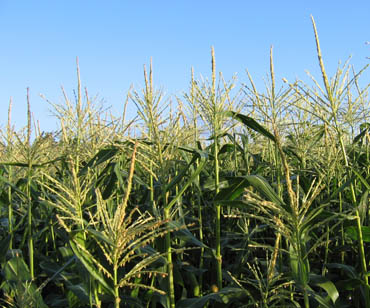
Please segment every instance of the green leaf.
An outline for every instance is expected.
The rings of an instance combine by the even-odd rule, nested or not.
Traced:
[[[369,207],[369,190],[364,190],[366,191],[362,194],[361,198],[358,203],[358,210],[360,218],[361,224],[364,224],[365,220],[367,216],[367,212]]]
[[[25,282],[27,281],[31,281],[31,276],[27,265],[23,259],[24,258],[18,257],[13,257],[6,263],[3,270],[3,274],[6,281],[10,282],[15,283],[19,281]]]
[[[182,185],[177,194],[166,206],[169,210],[177,202],[186,190],[188,186],[189,186],[196,180],[198,176],[205,166],[208,158],[207,153],[201,151],[188,148],[184,147],[178,147],[180,149],[194,153],[193,159],[190,162],[184,169],[180,171],[178,175],[165,187],[165,191],[169,191],[173,187],[182,179],[192,164],[193,165],[198,159],[198,165],[196,169],[190,176],[184,184]]]
[[[99,240],[103,241],[112,246],[114,246],[114,243],[102,233],[96,230],[91,228],[87,228],[86,231],[91,235],[98,241]]]
[[[333,282],[332,282],[328,279],[325,277],[311,273],[309,276],[310,278],[310,285],[313,284],[311,285],[317,286],[325,290],[328,295],[331,299],[334,304],[339,297],[339,294],[337,289]]]
[[[9,182],[7,178],[2,176],[1,174],[0,176],[0,180],[1,180],[8,185],[15,191],[20,194],[24,197],[27,198],[27,195],[16,186],[12,183]]]
[[[326,298],[323,297],[319,294],[310,288],[308,286],[308,291],[309,295],[315,299],[320,305],[319,307],[322,308],[334,308],[334,306],[330,301],[330,297],[326,297]]]
[[[229,200],[231,201],[236,199],[244,192],[244,188],[245,188],[251,185],[246,177],[233,177],[231,178],[226,178],[228,183],[228,187],[221,189],[220,191],[215,197],[214,201],[216,202],[220,200]]]
[[[304,258],[299,258],[297,251],[295,251],[292,245],[290,245],[289,250],[290,267],[291,269],[292,275],[294,280],[298,283],[299,287],[304,288],[308,285],[309,279],[309,274],[310,270],[309,265],[308,258],[302,259]]]
[[[238,177],[232,177],[226,178],[229,184],[227,188],[221,190],[219,194],[215,198],[216,201],[223,200],[234,200],[238,197],[243,193],[245,187],[249,186],[253,186],[257,191],[269,201],[281,206],[284,206],[284,202],[280,198],[274,190],[269,184],[262,176],[256,175],[248,175],[250,176]]]
[[[62,247],[58,247],[59,252],[61,253],[62,257],[66,259],[72,257],[74,254],[71,248],[70,247],[60,246]]]
[[[117,154],[119,150],[119,148],[111,146],[100,150],[79,172],[79,176],[82,175],[86,174],[87,170],[109,160]]]
[[[285,204],[280,198],[278,195],[270,185],[262,176],[256,175],[252,175],[250,176],[246,176],[247,179],[252,186],[269,201],[281,206],[284,206]],[[289,208],[285,208],[286,210]]]
[[[353,278],[359,278],[359,276],[357,273],[356,269],[352,266],[344,264],[336,263],[327,263],[325,266],[329,269],[338,269],[342,270],[347,273],[348,277]]]
[[[253,130],[259,133],[268,138],[274,142],[276,142],[275,138],[267,129],[260,125],[257,121],[250,117],[242,114],[231,111],[227,111],[226,110],[225,115],[237,120]]]
[[[345,228],[345,233],[352,239],[357,241],[358,239],[357,227],[355,226],[349,226]],[[370,241],[370,226],[361,226],[362,235],[363,241],[369,243]]]
[[[72,249],[79,260],[90,274],[92,276],[98,281],[101,283],[101,284],[110,294],[114,296],[114,291],[105,280],[104,276],[95,268],[94,263],[93,261],[89,259],[89,257],[80,252],[76,244],[75,244],[73,239],[69,241],[70,244]]]
[[[182,300],[179,301],[176,306],[178,308],[186,308],[190,307],[197,308],[201,308],[206,307],[207,303],[211,301],[216,301],[220,303],[222,303],[222,301],[218,294],[216,293],[212,293],[214,294],[209,294],[202,297],[196,298],[190,298]]]
[[[235,146],[232,144],[223,144],[221,148],[218,153],[218,154],[229,153],[234,151],[235,150]]]
[[[17,256],[11,258],[5,265],[3,269],[3,276],[5,280],[2,284],[1,288],[7,293],[9,293],[12,291],[19,295],[25,295],[27,300],[31,307],[32,306],[43,308],[47,308],[39,291],[35,285],[32,281],[30,273],[27,265],[22,257]]]
[[[358,142],[363,139],[363,138],[369,130],[370,128],[370,123],[362,123],[360,126],[360,130],[361,132],[354,138],[353,143],[354,144]]]
[[[109,163],[104,169],[99,176],[99,179],[97,183],[100,186],[103,182],[105,186],[103,191],[102,192],[102,196],[103,200],[105,200],[109,198],[117,187],[116,186],[117,180],[117,176],[114,169],[117,164],[113,164]]]

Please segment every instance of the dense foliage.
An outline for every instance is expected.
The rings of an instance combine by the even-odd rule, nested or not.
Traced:
[[[212,48],[212,76],[209,80],[195,80],[192,72],[189,92],[176,99],[176,104],[163,98],[163,92],[154,90],[152,65],[148,73],[144,67],[145,89],[128,93],[127,102],[137,105],[137,118],[127,122],[124,116],[117,118],[92,103],[87,92],[82,94],[79,70],[75,103],[64,93],[65,105],[51,104],[60,125],[60,131],[45,134],[32,129],[31,107],[28,100],[28,127],[18,132],[12,128],[10,104],[8,125],[2,132],[0,167],[0,262],[1,266],[0,289],[1,305],[5,307],[328,307],[370,307],[369,269],[370,265],[370,135],[368,86],[362,88],[359,83],[361,73],[355,73],[347,62],[330,78],[326,75],[314,21],[313,23],[323,83],[313,79],[313,87],[298,81],[291,83],[286,80],[280,89],[276,88],[272,52],[270,59],[270,77],[264,92],[259,92],[250,75],[248,84],[235,90],[235,80],[228,82],[216,74],[215,56]]]

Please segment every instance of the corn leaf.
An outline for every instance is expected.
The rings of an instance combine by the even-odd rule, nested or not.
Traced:
[[[328,279],[325,277],[311,273],[310,276],[310,285],[318,286],[319,287],[325,290],[328,295],[332,301],[334,304],[339,297],[339,294],[337,289],[333,282],[332,282]]]
[[[265,128],[257,122],[257,121],[250,117],[236,112],[231,111],[227,111],[226,110],[225,115],[233,118],[242,123],[251,129],[255,131],[268,138],[274,142],[276,142],[275,137]]]
[[[106,281],[102,274],[98,271],[94,265],[93,261],[89,260],[85,255],[80,252],[77,246],[72,239],[69,242],[72,249],[79,260],[84,266],[89,273],[112,295],[114,296],[114,290],[109,285]]]
[[[345,228],[345,233],[352,239],[357,241],[358,239],[358,235],[356,226],[349,226]],[[364,242],[370,243],[370,227],[368,226],[361,226],[362,236]]]

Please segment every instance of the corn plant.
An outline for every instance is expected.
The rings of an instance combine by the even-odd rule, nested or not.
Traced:
[[[39,123],[32,117],[28,91],[26,97],[27,126],[18,130],[12,125],[10,102],[6,128],[0,131],[0,307],[144,307],[148,308],[199,307],[369,307],[370,179],[370,152],[369,85],[362,86],[360,76],[368,66],[356,73],[348,61],[340,65],[332,78],[327,77],[315,22],[311,19],[323,83],[312,77],[312,84],[283,79],[281,86],[275,73],[272,47],[270,51],[270,69],[264,90],[258,89],[251,75],[247,72],[247,85],[224,81],[221,72],[217,77],[215,53],[211,48],[211,79],[196,79],[192,68],[189,91],[182,98],[165,96],[163,90],[154,90],[152,62],[147,72],[144,65],[144,87],[142,91],[130,89],[123,107],[123,114],[117,117],[83,89],[77,61],[77,87],[73,101],[62,87],[63,104],[48,102],[59,124],[55,132],[42,132]],[[136,106],[137,115],[127,120],[126,110],[131,103]]]

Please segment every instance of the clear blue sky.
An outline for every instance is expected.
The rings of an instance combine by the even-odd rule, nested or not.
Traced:
[[[173,0],[169,1],[116,1],[74,0],[52,1],[0,0],[0,97],[2,109],[0,114],[1,128],[5,127],[7,119],[7,108],[10,97],[13,97],[13,120],[18,128],[25,124],[26,114],[26,88],[30,87],[32,111],[41,124],[41,128],[46,131],[56,129],[55,119],[50,116],[49,106],[38,94],[43,93],[50,101],[61,103],[63,99],[60,86],[64,86],[71,98],[76,87],[75,58],[79,57],[82,82],[92,96],[98,95],[117,115],[121,114],[126,94],[132,83],[137,90],[143,86],[143,65],[153,58],[155,84],[165,90],[168,95],[181,95],[189,86],[190,70],[193,65],[197,77],[201,74],[206,77],[210,75],[210,45],[215,47],[217,67],[229,79],[236,72],[240,82],[248,81],[244,70],[248,69],[256,81],[265,77],[269,66],[269,46],[274,45],[275,70],[279,80],[284,77],[292,81],[296,78],[308,80],[304,70],[309,70],[319,79],[319,74],[313,33],[310,16],[314,16],[317,25],[325,63],[329,72],[333,74],[339,60],[345,61],[352,54],[351,62],[357,70],[370,62],[366,57],[370,55],[370,45],[364,45],[370,38],[370,1],[272,1]],[[369,72],[362,78],[370,83]],[[135,108],[130,108],[131,116]]]

